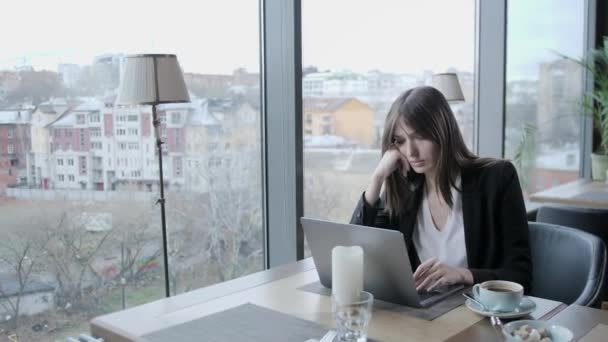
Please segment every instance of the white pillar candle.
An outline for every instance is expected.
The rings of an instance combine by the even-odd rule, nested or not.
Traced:
[[[334,294],[339,302],[347,303],[351,303],[359,300],[360,291],[363,291],[363,249],[359,246],[352,246],[348,247],[342,246],[337,246],[332,249],[332,294]]]

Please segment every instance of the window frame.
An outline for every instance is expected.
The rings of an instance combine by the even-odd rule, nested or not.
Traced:
[[[262,43],[262,119],[264,198],[264,219],[267,268],[298,260],[303,258],[303,237],[299,219],[303,215],[302,160],[303,147],[302,136],[304,123],[302,115],[301,48],[301,0],[282,1],[278,0],[261,0],[260,34]],[[507,0],[487,1],[475,0],[475,96],[474,115],[475,121],[473,151],[479,155],[500,158],[504,157],[505,117],[505,96]],[[581,144],[582,148],[580,174],[587,179],[590,175],[590,156],[592,135],[590,118],[582,118]],[[586,50],[595,44],[596,0],[586,0]],[[281,170],[276,170],[270,165],[285,165]],[[587,86],[593,83],[587,79]]]

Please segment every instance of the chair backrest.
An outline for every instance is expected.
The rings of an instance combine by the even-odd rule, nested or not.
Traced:
[[[543,222],[580,229],[589,233],[599,236],[604,242],[608,244],[608,209],[599,209],[552,205],[544,205],[537,210],[536,222]]]
[[[592,306],[599,300],[606,271],[607,256],[606,247],[603,241],[596,236],[577,229],[544,223],[536,222],[529,222],[530,245],[533,267],[531,295],[558,301],[568,304],[575,304],[587,306]]]

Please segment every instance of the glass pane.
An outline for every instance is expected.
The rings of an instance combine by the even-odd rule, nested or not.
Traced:
[[[348,222],[358,200],[367,185],[371,175],[381,157],[380,140],[389,106],[398,95],[411,87],[428,84],[433,73],[449,71],[457,72],[465,98],[464,102],[451,104],[467,144],[472,146],[474,121],[473,108],[475,32],[475,0],[394,1],[384,0],[374,2],[372,7],[368,2],[307,0],[302,2],[303,78],[304,179],[305,215],[342,222]],[[433,23],[440,23],[444,30],[432,28]]]
[[[580,58],[583,54],[584,28],[585,22],[584,1],[554,0],[533,1],[512,0],[508,2],[507,51],[505,157],[514,160],[517,167],[525,196],[535,192],[577,179],[579,174],[580,154],[580,104],[583,87],[583,77],[582,68],[575,63],[562,57]],[[551,15],[539,16],[538,13],[551,13]]]
[[[150,106],[113,106],[126,53],[172,53],[178,56],[191,97],[191,103],[160,105],[163,167],[166,196],[171,291],[177,293],[263,269],[261,186],[259,54],[259,1],[241,0],[235,13],[235,2],[196,3],[179,0],[160,6],[149,6],[149,2],[108,0],[91,12],[91,5],[65,0],[46,2],[26,0],[3,5],[5,13],[25,13],[42,30],[17,30],[24,25],[18,16],[8,16],[0,22],[0,31],[16,34],[0,46],[0,247],[0,341],[13,335],[21,341],[56,341],[88,331],[88,321],[93,317],[165,297],[159,194],[159,171]],[[101,20],[94,24],[91,15]]]

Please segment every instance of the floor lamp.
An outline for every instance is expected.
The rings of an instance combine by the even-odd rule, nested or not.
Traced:
[[[432,86],[442,92],[445,97],[447,101],[452,102],[464,101],[465,100],[459,83],[457,73],[439,73],[437,74],[433,74],[431,82]]]
[[[183,74],[175,55],[165,54],[139,54],[126,56],[124,62],[124,70],[115,105],[151,105],[159,168],[160,197],[157,202],[161,209],[161,215],[164,265],[166,297],[170,297],[168,262],[168,253],[166,221],[162,156],[162,143],[160,129],[161,123],[156,110],[157,104],[187,102],[191,101],[183,78]]]

